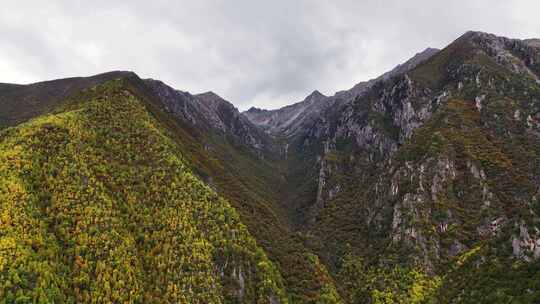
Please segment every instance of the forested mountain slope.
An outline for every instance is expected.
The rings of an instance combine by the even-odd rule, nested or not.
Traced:
[[[1,216],[0,252],[1,298],[26,302],[41,298],[75,302],[96,302],[277,303],[532,303],[540,302],[540,79],[540,48],[536,39],[517,40],[479,32],[468,32],[442,50],[426,49],[386,74],[329,97],[313,91],[304,101],[276,110],[251,109],[241,114],[231,103],[211,92],[196,95],[177,90],[158,80],[142,79],[130,72],[113,72],[86,78],[73,78],[28,85],[0,84],[0,118],[4,129],[0,133],[0,200]]]
[[[91,77],[51,81],[42,84],[48,86],[43,92],[60,92],[74,86],[74,82],[90,83],[95,79],[101,79],[100,83],[107,83],[111,75],[122,81],[120,86],[135,96],[160,126],[168,139],[175,143],[174,153],[182,159],[182,163],[200,179],[228,200],[240,215],[240,221],[245,224],[274,262],[279,272],[283,273],[285,291],[293,302],[305,302],[314,301],[326,295],[332,298],[337,297],[332,279],[318,259],[306,249],[297,235],[290,229],[286,213],[277,203],[277,192],[281,184],[285,182],[280,170],[276,170],[276,162],[264,161],[265,157],[272,158],[272,146],[268,145],[268,136],[257,129],[242,117],[234,107],[220,98],[219,105],[209,111],[207,105],[201,105],[201,99],[186,92],[177,91],[160,82],[152,80],[142,80],[132,73],[126,72],[114,72]],[[42,113],[62,113],[67,109],[71,109],[72,99],[77,99],[77,104],[83,105],[99,94],[87,93],[81,94],[75,91],[75,97],[51,99],[47,109],[43,108]],[[21,117],[31,118],[39,115],[34,112],[26,113],[27,108],[17,108]],[[11,108],[21,101],[16,98],[7,99],[1,106]],[[18,92],[11,96],[21,96],[25,99],[26,86],[17,86]],[[252,146],[242,140],[256,136],[251,143],[266,143],[261,146]],[[133,176],[138,184],[145,185],[144,176]],[[98,159],[102,166],[109,166],[109,159]],[[33,93],[37,96],[44,93],[38,91]],[[130,165],[126,165],[120,169],[129,169]],[[103,91],[101,95],[106,96],[107,91]],[[111,149],[108,145],[102,149]],[[154,142],[149,142],[149,149]],[[125,134],[126,138],[132,135]]]
[[[529,40],[510,39],[479,32],[469,32],[412,68],[374,82],[353,99],[337,102],[330,100],[324,111],[311,120],[305,120],[301,128],[290,130],[280,140],[287,148],[289,186],[284,197],[294,212],[299,230],[310,236],[309,247],[319,255],[330,269],[350,275],[338,279],[339,284],[352,284],[341,293],[350,302],[368,302],[381,295],[381,290],[393,285],[388,278],[406,281],[412,270],[428,275],[426,286],[441,285],[430,292],[439,302],[499,302],[512,301],[533,302],[538,299],[538,276],[534,277],[539,254],[538,197],[540,189],[539,128],[540,117],[539,72],[540,48]],[[403,276],[392,276],[396,268]],[[390,288],[388,294],[400,294]]]
[[[223,199],[191,173],[184,163],[177,146],[157,120],[150,115],[140,99],[133,94],[122,81],[118,80],[87,90],[63,105],[61,109],[0,133],[0,213],[2,217],[0,247],[0,298],[7,302],[76,302],[219,303],[244,302],[283,303],[287,302],[280,273],[240,221],[237,212]]]

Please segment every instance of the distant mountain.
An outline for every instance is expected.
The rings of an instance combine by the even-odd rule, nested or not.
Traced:
[[[224,136],[229,136],[236,144],[250,147],[262,155],[267,154],[273,150],[272,142],[268,135],[262,132],[243,116],[239,112],[231,103],[212,92],[195,95],[174,89],[160,81],[148,79],[144,81],[145,83],[157,97],[163,108],[168,112],[183,120],[187,124],[192,126],[198,129],[198,131],[215,132]]]
[[[321,112],[326,106],[327,97],[322,94],[318,91],[314,91],[302,101],[282,108],[278,110],[260,110],[262,109],[252,108],[242,114],[250,120],[250,121],[273,135],[289,135],[295,132],[304,121],[309,119],[312,115],[314,116]]]
[[[142,79],[130,72],[114,72],[83,78],[72,78],[27,85],[0,84],[0,297],[7,302],[74,302],[291,303],[540,303],[540,45],[537,39],[512,39],[481,32],[467,32],[442,50],[428,48],[387,73],[329,97],[315,91],[303,100],[277,110],[250,109],[242,114],[232,104],[212,92],[193,94],[177,90],[158,80]]]
[[[433,48],[429,48],[419,53],[404,63],[397,66],[390,71],[385,73],[379,77],[368,81],[359,83],[349,90],[337,92],[334,96],[326,97],[317,90],[312,93],[302,101],[276,110],[264,110],[252,108],[242,113],[253,123],[257,125],[273,135],[288,136],[296,134],[299,130],[318,118],[323,111],[337,103],[341,103],[348,102],[363,94],[376,83],[403,74],[412,69],[438,52],[438,50]]]

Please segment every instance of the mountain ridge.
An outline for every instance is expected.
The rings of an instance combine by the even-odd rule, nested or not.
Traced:
[[[316,90],[305,98],[303,101],[274,110],[260,110],[253,108],[241,113],[256,124],[275,136],[287,136],[294,135],[297,129],[302,127],[305,123],[304,120],[312,120],[313,116],[317,116],[320,111],[324,111],[327,107],[331,107],[336,103],[345,103],[354,99],[368,90],[376,83],[405,73],[437,53],[440,50],[432,48],[426,48],[425,50],[416,54],[405,62],[376,78],[358,83],[349,90],[341,91],[336,92],[333,96],[325,96]],[[285,115],[285,119],[279,117]]]
[[[16,116],[4,118],[5,128],[0,131],[0,157],[6,157],[0,171],[15,175],[18,164],[13,158],[46,162],[51,159],[41,145],[83,162],[92,161],[88,153],[73,153],[89,147],[95,137],[79,137],[86,132],[98,132],[97,143],[90,146],[104,153],[115,170],[109,172],[113,184],[129,177],[124,187],[127,200],[138,206],[152,205],[152,197],[160,198],[156,189],[148,187],[129,166],[143,166],[131,144],[137,143],[142,155],[170,155],[161,162],[149,162],[155,167],[175,158],[219,198],[229,202],[239,224],[245,224],[257,247],[224,255],[238,267],[228,268],[225,276],[209,272],[224,288],[222,293],[188,292],[194,301],[210,295],[215,303],[252,303],[257,296],[265,303],[375,303],[383,299],[400,303],[488,303],[511,302],[534,303],[540,301],[540,206],[540,83],[540,49],[535,46],[536,40],[518,40],[473,31],[465,33],[442,50],[426,49],[389,72],[329,97],[315,91],[301,101],[277,110],[252,109],[241,113],[229,102],[210,91],[195,95],[172,88],[159,80],[143,79],[132,73],[117,72],[42,84],[37,91],[24,86],[0,85],[0,107],[5,106]],[[44,171],[28,165],[30,175],[20,175],[25,180],[38,174],[40,184],[58,186],[54,166]],[[193,221],[200,225],[208,224],[213,234],[224,224],[218,211],[211,221]],[[42,97],[45,101],[36,108],[16,107],[18,101]],[[97,118],[96,124],[74,130],[75,115],[86,115],[80,121]],[[213,242],[234,242],[235,232],[230,232],[234,237],[200,234]],[[223,267],[220,254],[214,260],[204,258],[203,266]],[[186,194],[203,191],[184,188],[196,182],[175,180]],[[165,194],[175,189],[169,182],[152,184]],[[271,283],[268,290],[262,284],[255,273],[268,275]],[[58,118],[65,116],[70,121],[67,136]],[[253,260],[253,254],[263,262],[260,268],[249,268]],[[76,269],[87,262],[79,260],[64,265]],[[0,285],[0,297],[5,290],[15,293],[11,285]],[[83,223],[80,218],[69,215],[66,223]],[[46,199],[48,194],[27,202],[29,206]],[[184,211],[200,213],[196,206],[188,205]],[[96,161],[96,168],[108,168],[107,162]],[[128,165],[117,167],[116,154]],[[141,243],[156,235],[150,233],[137,241]],[[79,290],[88,291],[88,286],[77,281]],[[16,137],[42,132],[42,137]],[[26,292],[31,285],[14,284]],[[133,121],[121,115],[133,111]],[[20,150],[17,143],[33,143]],[[164,246],[151,251],[170,252]],[[1,209],[9,200],[0,200]],[[125,144],[111,145],[116,139]],[[114,91],[102,90],[113,85]],[[133,104],[131,94],[139,101]]]

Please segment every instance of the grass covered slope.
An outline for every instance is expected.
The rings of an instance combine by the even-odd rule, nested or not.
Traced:
[[[235,210],[212,190],[191,174],[178,155],[178,148],[136,97],[124,88],[121,81],[114,81],[85,92],[63,110],[2,131],[0,135],[0,298],[8,302],[44,302],[219,303],[286,303],[279,273],[241,223]]]

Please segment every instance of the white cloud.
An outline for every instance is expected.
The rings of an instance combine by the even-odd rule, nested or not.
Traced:
[[[160,79],[182,90],[197,92],[212,90],[244,109],[253,106],[272,108],[301,100],[315,88],[327,94],[353,86],[357,82],[377,76],[428,46],[442,47],[468,30],[481,30],[511,37],[523,38],[540,35],[539,2],[535,0],[468,0],[446,1],[412,0],[408,1],[390,0],[289,1],[223,0],[177,1],[14,1],[2,1],[0,16],[0,82],[27,82],[80,75],[89,75],[116,69],[133,70],[141,76]]]

